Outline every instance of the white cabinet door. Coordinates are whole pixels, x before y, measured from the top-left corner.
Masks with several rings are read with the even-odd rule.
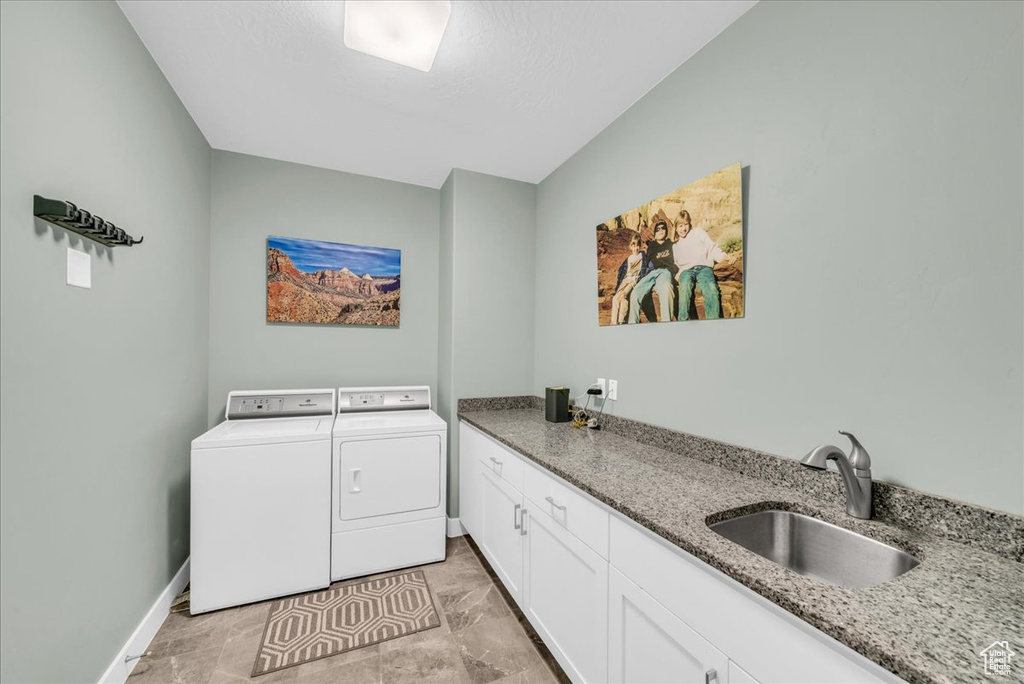
[[[480,536],[475,539],[495,572],[517,602],[521,602],[523,567],[523,539],[521,526],[523,497],[519,492],[488,468],[480,466],[481,504]]]
[[[732,661],[730,659],[728,666],[728,684],[759,684],[756,680]]]
[[[609,573],[608,681],[614,684],[726,684],[728,675],[728,658],[626,577],[611,566]]]
[[[602,683],[607,681],[607,599],[608,564],[606,560],[545,514],[534,514],[533,503],[526,499],[527,513],[523,520],[525,531],[523,610],[571,679],[576,682]]]
[[[459,441],[459,515],[460,523],[479,544],[481,511],[481,494],[482,482],[478,462],[480,458],[484,457],[485,437],[464,423],[460,422]]]

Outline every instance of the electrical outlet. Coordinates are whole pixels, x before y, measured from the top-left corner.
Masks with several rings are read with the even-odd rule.
[[[606,379],[602,378],[598,378],[596,384],[600,388],[601,392],[601,396],[602,398],[606,397],[607,391]]]
[[[617,400],[617,380],[609,379],[608,382],[608,389],[607,398],[610,400]]]

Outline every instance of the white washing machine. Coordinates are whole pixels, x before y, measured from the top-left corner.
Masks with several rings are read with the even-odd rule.
[[[340,388],[338,394],[338,412],[333,431],[331,579],[338,580],[443,560],[445,556],[446,522],[446,423],[431,409],[429,386]]]
[[[190,610],[194,614],[326,587],[330,584],[331,432],[336,409],[334,389],[230,392],[227,402],[226,420],[191,442],[191,581]]]

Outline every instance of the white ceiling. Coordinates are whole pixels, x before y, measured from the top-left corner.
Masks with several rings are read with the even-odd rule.
[[[453,0],[450,21],[432,70],[428,74],[347,49],[342,41],[343,2],[119,0],[120,6],[209,142],[215,148],[438,188],[454,167],[535,183],[542,180],[661,80],[752,6],[756,0],[585,2],[548,2]]]

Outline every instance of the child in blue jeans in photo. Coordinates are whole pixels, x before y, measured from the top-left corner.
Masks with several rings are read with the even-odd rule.
[[[630,254],[619,267],[616,289],[612,302],[611,321],[612,326],[625,323],[628,315],[630,304],[629,298],[632,291],[640,279],[647,275],[651,269],[646,253],[640,249],[641,245],[641,238],[639,233],[634,233],[629,242]]]
[[[719,262],[734,263],[735,257],[724,252],[703,229],[693,227],[691,218],[687,210],[682,210],[676,225],[677,239],[673,247],[673,259],[678,269],[676,277],[678,284],[678,321],[689,320],[691,302],[695,292],[695,286],[700,289],[704,301],[705,319],[721,318],[721,304],[720,291],[713,270],[714,264]]]
[[[675,297],[673,282],[676,266],[673,260],[673,244],[668,238],[667,221],[659,219],[654,226],[654,239],[647,243],[646,255],[650,263],[650,271],[640,278],[630,294],[628,323],[640,323],[640,313],[642,304],[653,290],[658,296],[659,310],[655,320],[662,321],[670,321]]]

